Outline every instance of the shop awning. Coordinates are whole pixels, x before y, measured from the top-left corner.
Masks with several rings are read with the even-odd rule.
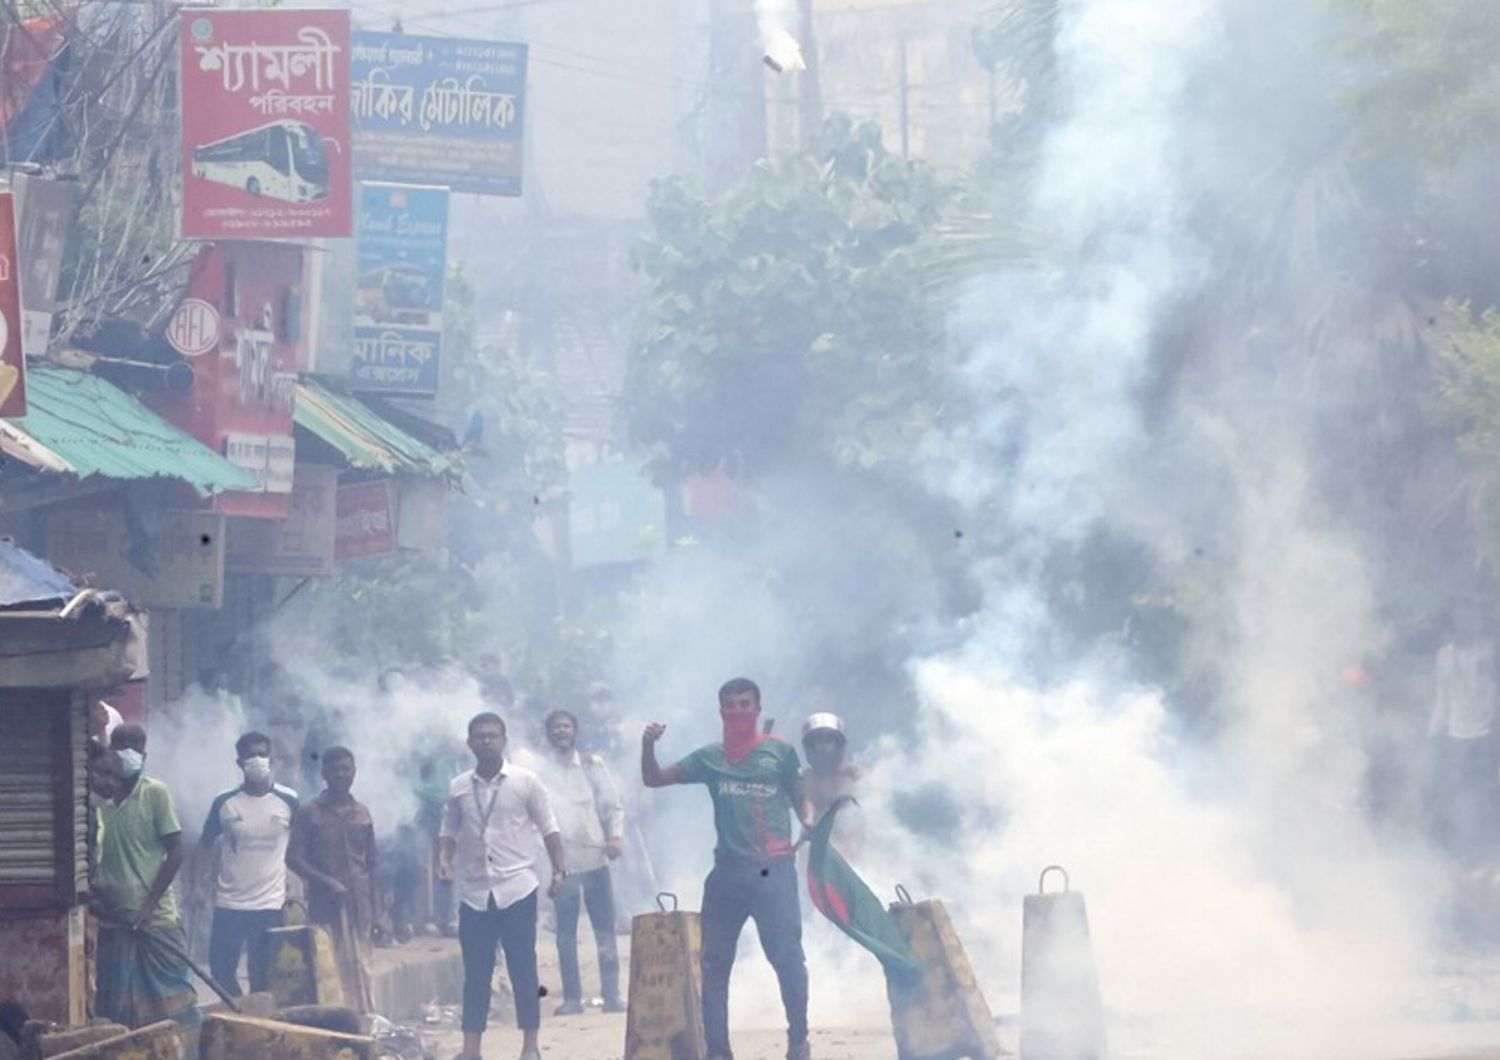
[[[90,373],[55,367],[33,367],[27,374],[28,415],[0,421],[0,452],[45,472],[74,475],[81,480],[96,477],[119,480],[174,479],[188,483],[201,497],[229,490],[257,490],[255,478],[150,410],[126,392]]]
[[[458,459],[441,452],[392,423],[359,397],[326,380],[306,378],[296,388],[295,423],[335,449],[352,468],[393,474],[409,474],[427,477],[442,477],[459,472]]]

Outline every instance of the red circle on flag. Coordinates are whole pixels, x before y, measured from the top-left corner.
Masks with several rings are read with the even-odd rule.
[[[173,313],[166,330],[166,337],[170,345],[181,354],[190,357],[202,355],[216,348],[219,342],[220,314],[216,307],[204,300],[196,298],[187,298]]]

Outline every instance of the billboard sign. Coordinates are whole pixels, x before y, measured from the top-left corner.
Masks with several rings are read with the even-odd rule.
[[[349,91],[350,21],[349,11],[270,9],[214,11],[191,9],[178,15],[181,47],[183,234],[185,238],[293,239],[350,236],[352,223]]]
[[[306,366],[303,247],[283,242],[224,241],[202,246],[189,267],[185,298],[164,329],[167,342],[188,358],[194,385],[189,393],[151,392],[143,400],[161,415],[256,477],[255,490],[222,492],[213,499],[214,509],[231,516],[283,519],[289,515],[293,485],[295,391],[299,374]]]
[[[353,36],[352,93],[355,172],[363,179],[446,186],[460,192],[515,196],[521,193],[527,47],[521,44],[360,31]]]
[[[358,272],[354,314],[354,350],[350,371],[357,389],[432,398],[438,391],[443,322],[448,196],[446,189],[382,184],[360,185]]]
[[[13,196],[9,191],[0,193],[0,417],[18,417],[26,415],[25,366],[22,344],[22,325],[18,270],[16,229]]]
[[[22,324],[22,349],[25,356],[42,357],[47,351],[53,317],[58,307],[57,292],[65,248],[79,210],[80,190],[78,182],[49,179],[18,172],[12,174],[17,229],[19,290]]]

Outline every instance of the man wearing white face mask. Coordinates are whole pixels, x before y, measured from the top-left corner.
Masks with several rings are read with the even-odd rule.
[[[110,750],[97,761],[99,852],[92,886],[100,913],[94,1014],[136,1028],[170,1018],[189,1028],[197,1024],[196,992],[183,954],[187,946],[171,885],[182,863],[181,829],[168,786],[143,774],[146,749],[146,732],[137,725],[121,725],[112,732]]]
[[[237,762],[245,778],[241,786],[218,796],[211,806],[202,836],[204,846],[219,842],[219,865],[209,949],[211,974],[233,996],[241,995],[237,969],[242,955],[248,949],[248,972],[251,992],[269,989],[266,933],[283,924],[283,907],[286,897],[286,857],[292,821],[298,807],[297,793],[272,782],[270,738],[260,732],[248,732],[236,742]]]

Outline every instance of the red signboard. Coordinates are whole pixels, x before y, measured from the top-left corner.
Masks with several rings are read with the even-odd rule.
[[[216,511],[243,517],[286,518],[291,509],[295,389],[299,372],[307,369],[307,341],[304,335],[304,258],[301,246],[262,242],[223,242],[203,247],[190,266],[186,297],[168,328],[168,340],[198,352],[187,359],[195,377],[192,389],[185,395],[153,393],[145,399],[161,414],[258,479],[257,491],[219,494],[213,503]]]
[[[16,228],[12,193],[0,191],[0,417],[23,417],[26,412],[25,383],[25,368],[22,344],[22,327],[18,272]]]
[[[390,554],[397,548],[396,510],[394,492],[390,480],[377,480],[341,486],[337,489],[336,512],[335,559],[339,561]]]
[[[224,11],[186,10],[178,15],[181,46],[183,234],[186,238],[279,238],[340,237],[352,235],[352,189],[350,147],[350,17],[348,11],[261,9]]]

